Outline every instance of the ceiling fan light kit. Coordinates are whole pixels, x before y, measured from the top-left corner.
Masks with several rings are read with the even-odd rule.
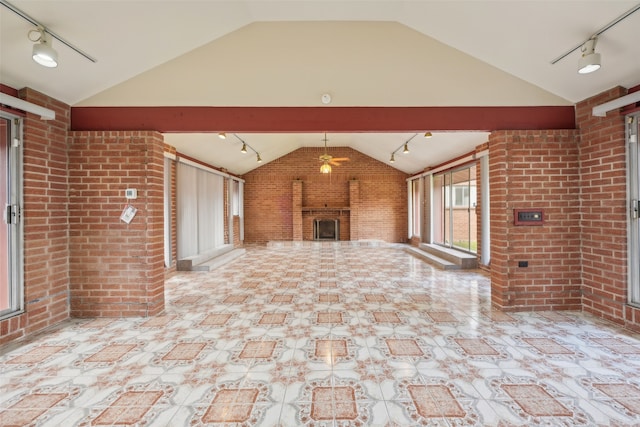
[[[318,160],[324,162],[320,167],[320,172],[324,174],[329,174],[332,170],[332,166],[340,166],[340,162],[347,161],[351,160],[349,158],[345,157],[340,158],[336,158],[332,156],[327,153],[327,142],[328,140],[325,132],[323,140],[324,142],[324,154],[319,156]]]

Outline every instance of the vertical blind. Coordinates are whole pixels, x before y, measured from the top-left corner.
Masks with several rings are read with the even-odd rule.
[[[172,263],[171,232],[171,172],[172,160],[166,157],[164,160],[164,258],[166,267],[170,267]]]
[[[224,177],[184,163],[177,163],[177,201],[178,207],[177,212],[178,258],[182,259],[188,257],[208,252],[224,244]]]

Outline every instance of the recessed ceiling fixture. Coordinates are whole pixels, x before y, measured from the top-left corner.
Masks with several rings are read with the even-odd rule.
[[[595,71],[600,68],[600,54],[594,52],[596,41],[599,36],[640,9],[640,4],[638,4],[598,30],[588,39],[574,47],[550,62],[552,65],[555,64],[580,48],[583,56],[580,58],[578,71],[581,75]]]
[[[427,131],[426,133],[425,131],[424,137],[427,138],[431,138],[433,136],[431,132]]]
[[[33,46],[33,55],[32,53],[33,60],[39,64],[49,68],[54,68],[58,66],[58,54],[51,44],[51,36],[47,33],[43,27],[38,27],[37,29],[29,31],[28,36],[29,40],[35,43]]]
[[[595,53],[595,48],[597,41],[597,37],[593,37],[583,44],[581,49],[582,55],[579,61],[578,69],[578,73],[583,74],[587,74],[598,70],[601,66],[601,57],[600,53]]]
[[[35,19],[5,0],[0,0],[0,4],[36,27],[38,29],[29,31],[29,39],[32,32],[40,32],[40,38],[30,41],[41,42],[33,47],[33,59],[40,64],[49,67],[53,67],[57,66],[57,53],[51,46],[51,38],[54,38],[80,55],[96,64],[97,60],[68,41],[52,31]]]

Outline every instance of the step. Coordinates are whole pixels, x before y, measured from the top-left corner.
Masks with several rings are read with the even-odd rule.
[[[419,248],[412,246],[405,246],[404,250],[410,254],[415,256],[440,269],[445,270],[457,270],[461,269],[460,265],[439,257],[429,252],[423,250]]]
[[[460,266],[461,269],[477,269],[477,255],[454,249],[432,244],[421,243],[418,248],[439,258],[441,258]]]
[[[232,244],[227,244],[213,250],[209,251],[205,253],[183,258],[178,260],[176,267],[178,271],[192,271],[195,266],[205,263],[213,259],[224,255],[229,252],[231,252],[234,248]]]
[[[247,250],[243,248],[238,248],[216,257],[204,263],[199,264],[192,267],[192,271],[211,271],[219,267],[229,263],[240,257],[244,256]]]

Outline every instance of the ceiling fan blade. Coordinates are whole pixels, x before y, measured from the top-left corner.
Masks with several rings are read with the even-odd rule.
[[[340,158],[332,158],[333,161],[347,161],[351,160],[347,157],[344,157]]]
[[[341,163],[334,161],[336,160],[332,160],[328,162],[330,165],[337,166],[341,166]]]

